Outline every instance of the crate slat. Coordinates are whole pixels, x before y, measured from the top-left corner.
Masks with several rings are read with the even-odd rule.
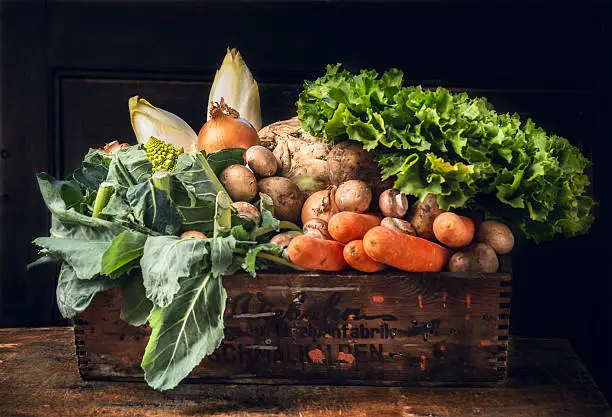
[[[503,384],[506,379],[511,274],[507,273],[487,274],[415,273],[386,272],[375,274],[341,273],[263,273],[254,278],[244,275],[224,277],[228,297],[225,315],[225,339],[220,348],[196,367],[188,377],[189,381],[286,384],[409,385],[446,385],[479,386]],[[121,296],[119,290],[110,290],[99,295],[75,323],[75,340],[80,374],[87,379],[138,380],[142,378],[140,364],[150,331],[147,326],[135,327],[127,325],[120,320]]]

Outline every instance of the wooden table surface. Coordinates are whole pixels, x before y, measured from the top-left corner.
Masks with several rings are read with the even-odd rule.
[[[456,417],[471,416],[494,417],[518,416],[525,417],[582,417],[611,415],[609,406],[567,341],[519,338],[510,339],[509,386],[501,388],[405,388],[320,386],[208,385],[182,384],[172,391],[156,392],[143,383],[99,381],[84,381],[78,376],[72,328],[37,328],[33,329],[0,329],[0,416],[179,416],[254,417],[283,416],[310,417],[344,416],[409,417]]]

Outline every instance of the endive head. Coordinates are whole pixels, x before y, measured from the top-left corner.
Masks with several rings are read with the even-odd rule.
[[[131,123],[138,142],[144,144],[152,137],[156,137],[177,147],[182,147],[186,152],[194,148],[197,142],[197,135],[191,127],[182,119],[174,114],[159,108],[155,107],[145,99],[134,96],[129,99],[129,107]]]
[[[231,107],[239,112],[240,116],[250,122],[258,132],[262,127],[260,101],[258,86],[246,64],[237,50],[228,48],[228,50],[221,67],[216,73],[209,97],[208,114],[207,119],[209,119],[212,103],[221,101],[221,97]]]

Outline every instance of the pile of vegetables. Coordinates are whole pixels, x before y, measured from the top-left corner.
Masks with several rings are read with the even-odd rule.
[[[176,386],[202,358],[214,351],[223,339],[223,315],[226,297],[221,278],[243,270],[255,276],[255,271],[275,265],[300,269],[278,255],[282,249],[268,243],[272,233],[284,227],[298,229],[296,225],[283,224],[275,218],[271,198],[259,193],[254,204],[232,202],[215,173],[243,160],[243,149],[223,150],[209,155],[168,151],[167,143],[157,145],[158,153],[152,154],[148,145],[157,140],[153,138],[146,143],[119,148],[109,153],[96,149],[89,150],[82,164],[65,182],[45,174],[38,174],[38,181],[43,198],[52,215],[52,226],[49,237],[38,238],[33,242],[41,248],[41,261],[60,260],[62,264],[57,290],[58,307],[65,318],[73,318],[86,308],[98,292],[115,287],[123,291],[122,319],[133,326],[148,323],[153,330],[142,363],[147,382],[154,388],[167,389]],[[159,154],[165,162],[158,164]]]
[[[523,124],[517,114],[497,114],[485,98],[471,98],[465,93],[453,94],[445,89],[424,90],[419,86],[403,86],[403,73],[395,68],[378,77],[377,71],[363,71],[359,74],[352,74],[336,65],[331,65],[324,76],[312,82],[306,82],[297,102],[299,119],[305,130],[328,141],[349,139],[362,145],[365,150],[372,151],[381,170],[383,179],[393,179],[395,188],[403,193],[423,199],[429,194],[434,194],[441,208],[480,207],[488,213],[519,227],[526,236],[537,241],[548,240],[558,233],[570,236],[586,233],[593,221],[592,208],[595,202],[585,193],[590,181],[584,171],[591,163],[567,139],[554,135],[549,135],[530,120]]]
[[[508,226],[496,220],[481,221],[473,212],[473,218],[440,209],[435,196],[431,194],[422,201],[415,201],[409,211],[409,199],[393,187],[381,193],[377,201],[372,200],[372,190],[363,180],[350,179],[335,187],[312,194],[306,201],[302,209],[303,236],[290,236],[285,233],[275,236],[271,242],[283,247],[283,254],[293,263],[306,269],[332,271],[341,271],[350,267],[362,272],[378,272],[391,267],[408,272],[440,272],[446,267],[452,272],[495,273],[499,268],[498,255],[508,255],[514,246],[514,235]]]
[[[590,163],[568,141],[537,129],[530,120],[522,127],[517,116],[498,115],[483,99],[402,86],[402,73],[393,69],[379,78],[373,70],[356,76],[331,65],[325,76],[314,82],[307,82],[298,102],[298,118],[278,122],[257,131],[261,125],[257,84],[237,51],[230,50],[217,74],[209,98],[207,120],[197,134],[185,121],[137,96],[129,100],[130,117],[137,145],[115,142],[88,152],[79,168],[64,181],[39,173],[37,182],[52,217],[50,236],[34,239],[42,256],[35,264],[51,261],[62,262],[56,296],[61,315],[71,319],[86,309],[97,293],[116,287],[123,293],[122,320],[134,326],[149,324],[152,332],[142,361],[146,381],[155,389],[172,389],[205,357],[217,349],[223,338],[226,295],[222,278],[243,271],[253,276],[260,270],[274,267],[298,270],[340,271],[349,267],[369,274],[391,267],[406,271],[497,272],[500,256],[508,254],[514,246],[514,234],[504,222],[481,218],[477,209],[519,225],[526,235],[540,241],[560,232],[569,235],[586,232],[591,222],[592,199],[584,194],[589,182],[583,171]]]

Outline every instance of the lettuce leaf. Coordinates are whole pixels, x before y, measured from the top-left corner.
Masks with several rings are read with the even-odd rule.
[[[442,209],[479,206],[487,212],[513,223],[522,230],[527,237],[537,241],[547,240],[559,233],[569,236],[586,233],[593,221],[592,209],[596,202],[588,195],[589,179],[584,171],[592,163],[565,138],[548,134],[530,119],[523,123],[517,114],[497,114],[487,99],[470,97],[465,93],[451,93],[445,89],[425,90],[418,86],[403,86],[402,71],[393,68],[379,77],[376,71],[362,71],[358,74],[352,74],[336,65],[329,65],[324,76],[314,81],[306,81],[297,103],[300,122],[308,132],[331,141],[348,139],[361,143],[365,149],[373,151],[384,179],[394,178],[394,187],[405,193],[422,199],[429,193],[436,195]]]

